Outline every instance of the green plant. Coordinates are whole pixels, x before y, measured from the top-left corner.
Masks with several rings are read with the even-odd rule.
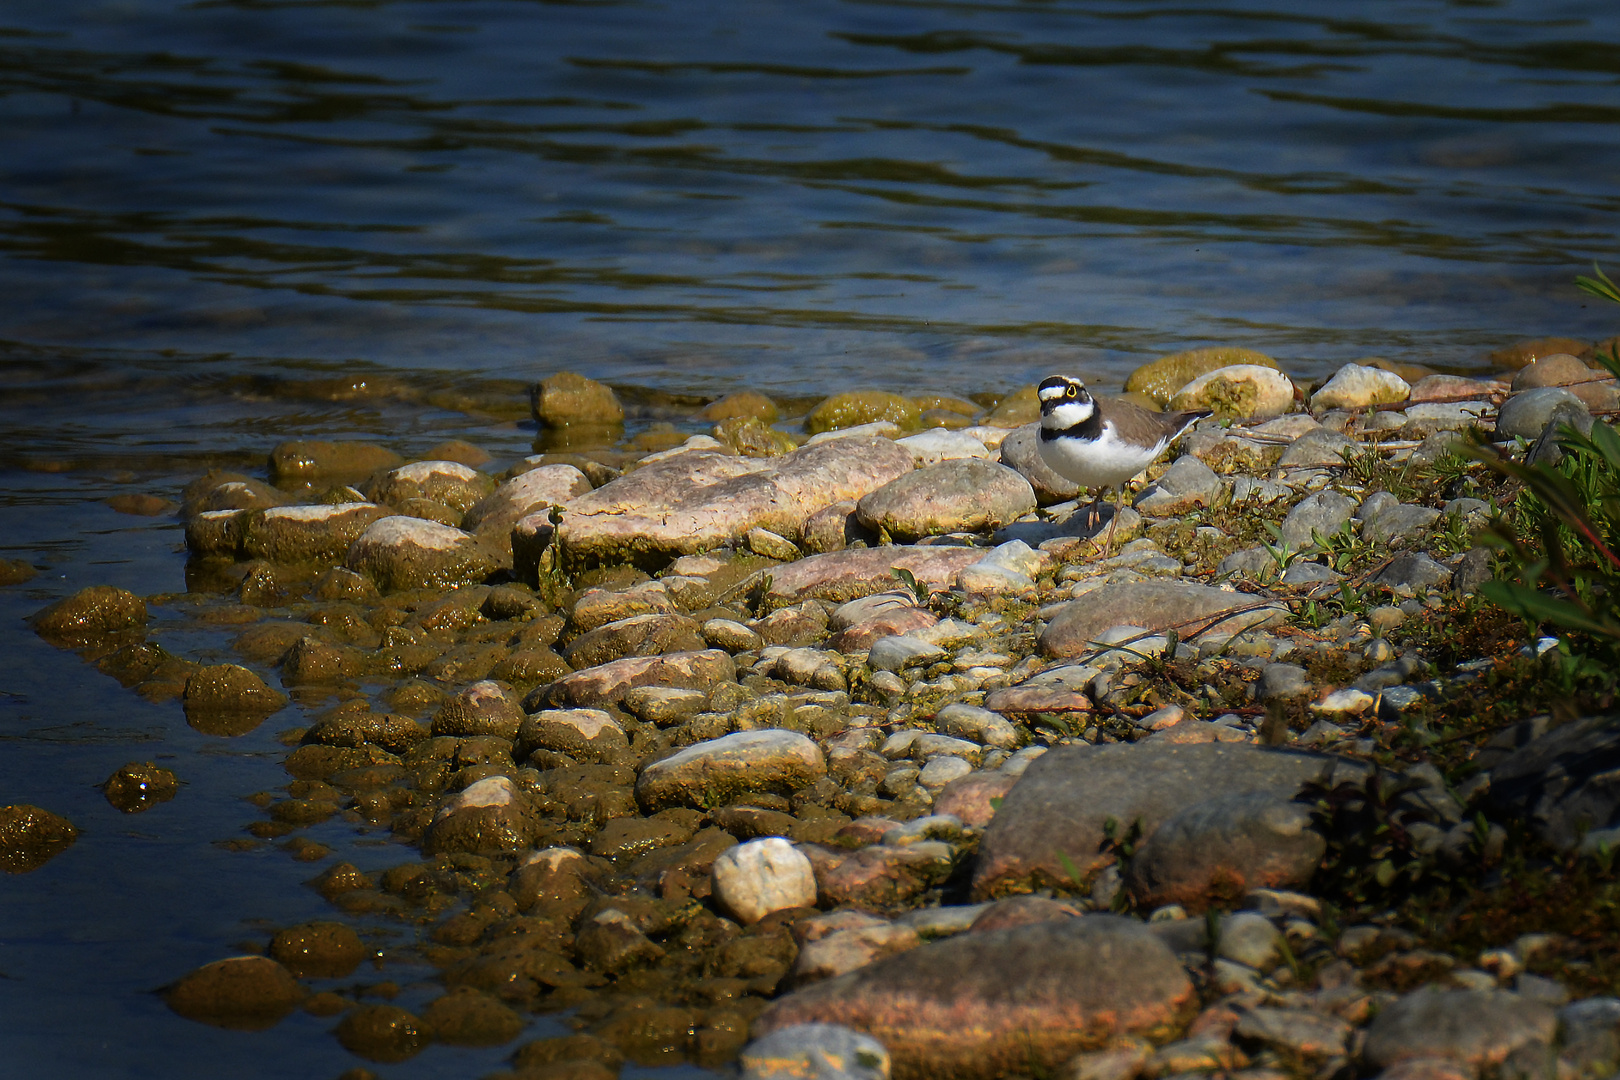
[[[1373,554],[1375,545],[1371,541],[1361,538],[1352,527],[1350,521],[1346,520],[1337,531],[1324,537],[1319,531],[1313,530],[1313,542],[1327,553],[1329,566],[1336,571],[1345,572],[1353,565],[1369,560]]]
[[[903,567],[892,567],[891,574],[910,590],[916,599],[919,606],[927,607],[931,593],[928,586],[918,581],[912,571]]]
[[[1434,859],[1420,850],[1414,826],[1421,824],[1433,826],[1435,815],[1410,796],[1420,788],[1420,783],[1377,769],[1358,781],[1344,781],[1332,786],[1321,780],[1304,785],[1300,799],[1311,801],[1315,828],[1327,840],[1327,852],[1313,882],[1313,892],[1346,906],[1362,907],[1382,903],[1436,873]]]

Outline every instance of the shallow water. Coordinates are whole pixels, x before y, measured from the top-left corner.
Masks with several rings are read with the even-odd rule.
[[[507,460],[529,450],[525,383],[565,366],[625,387],[709,395],[742,385],[803,397],[854,384],[961,392],[1006,390],[1062,367],[1110,385],[1159,352],[1206,343],[1249,344],[1307,376],[1367,354],[1467,371],[1493,346],[1546,333],[1598,339],[1620,325],[1570,284],[1595,259],[1614,261],[1620,213],[1620,8],[1593,2],[1179,3],[770,2],[593,3],[475,0],[9,0],[0,13],[0,553],[41,566],[41,577],[0,594],[0,801],[39,802],[78,823],[81,841],[35,874],[0,879],[0,1040],[17,1075],[335,1075],[355,1063],[316,1020],[297,1014],[266,1034],[220,1032],[176,1018],[150,990],[279,926],[332,913],[302,882],[319,870],[268,844],[240,853],[219,846],[258,815],[241,797],[285,784],[276,732],[307,722],[296,705],[243,738],[220,740],[187,728],[177,704],[151,705],[23,629],[21,617],[81,586],[109,582],[146,594],[185,591],[179,524],[117,514],[100,500],[131,491],[169,496],[209,464],[260,469],[269,446],[291,436],[368,436],[408,453],[460,436]],[[122,763],[152,757],[186,781],[176,801],[126,819],[94,788]],[[506,1052],[432,1048],[385,1076],[470,1076],[495,1068]],[[157,607],[154,635],[187,657],[224,657],[224,641]],[[401,860],[335,819],[309,832],[365,868]],[[653,394],[631,394],[635,424],[680,416]],[[389,968],[410,1004],[432,994],[421,970]]]

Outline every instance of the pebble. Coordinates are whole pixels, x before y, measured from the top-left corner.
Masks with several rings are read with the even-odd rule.
[[[635,785],[636,798],[649,813],[671,806],[722,806],[744,792],[788,793],[807,786],[826,774],[826,762],[820,747],[801,733],[778,729],[738,732],[690,746],[644,768]]]
[[[912,636],[902,635],[881,637],[873,642],[868,655],[868,663],[873,670],[898,672],[913,666],[930,663],[945,656],[944,649]]]
[[[871,1037],[846,1027],[823,1023],[810,1023],[783,1027],[747,1045],[739,1056],[740,1080],[890,1080],[890,1057],[882,1044]]]
[[[772,912],[814,905],[816,897],[816,881],[810,861],[787,840],[778,836],[746,842],[728,849],[715,859],[712,871],[713,894],[724,909],[744,925],[751,925]]]
[[[1282,934],[1268,917],[1252,912],[1236,912],[1221,919],[1214,952],[1218,958],[1240,964],[1258,971],[1268,971],[1281,961],[1284,939]],[[1325,843],[1318,849],[1325,850]]]

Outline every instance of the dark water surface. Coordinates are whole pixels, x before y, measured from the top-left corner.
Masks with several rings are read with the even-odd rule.
[[[261,469],[267,448],[290,436],[369,436],[408,453],[461,436],[508,460],[529,450],[524,385],[565,366],[625,387],[712,394],[745,384],[792,397],[860,384],[960,392],[1007,389],[1063,367],[1113,385],[1143,359],[1192,344],[1248,344],[1308,376],[1366,354],[1468,370],[1493,346],[1544,333],[1603,338],[1620,324],[1570,286],[1594,258],[1620,265],[1620,9],[1611,0],[944,3],[810,0],[641,3],[466,0],[8,0],[0,6],[0,555],[31,560],[44,573],[0,598],[0,802],[39,802],[78,823],[80,843],[34,874],[0,878],[0,1074],[23,1076],[333,1076],[355,1063],[316,1020],[297,1014],[266,1034],[225,1033],[177,1019],[149,992],[195,966],[331,909],[301,883],[318,870],[271,845],[236,852],[219,845],[260,815],[241,797],[285,784],[276,732],[309,722],[297,706],[236,740],[193,732],[174,703],[151,705],[25,630],[21,617],[84,584],[113,583],[147,594],[184,591],[182,536],[173,518],[120,516],[100,500],[131,491],[170,496],[208,464]],[[186,781],[176,801],[126,819],[94,788],[123,762],[152,758]],[[171,605],[154,607],[154,638],[191,659],[226,659],[226,639]],[[386,1077],[479,1076],[505,1052],[432,1048]],[[307,832],[365,868],[405,859],[335,819]],[[423,969],[392,966],[407,1006],[433,995]],[[404,935],[377,925],[380,949]]]

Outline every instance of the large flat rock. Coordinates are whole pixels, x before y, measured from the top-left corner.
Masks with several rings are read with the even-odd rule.
[[[756,1036],[804,1023],[836,1023],[873,1036],[891,1053],[895,1080],[976,1080],[1054,1071],[1076,1052],[1099,1048],[1115,1037],[1128,1034],[1166,1039],[1197,1005],[1193,986],[1172,952],[1142,923],[1110,915],[1089,916],[954,937],[882,959],[857,970],[801,989],[777,1001],[754,1023]]]
[[[1115,860],[1105,849],[1105,823],[1113,818],[1119,836],[1139,821],[1143,841],[1179,812],[1209,799],[1257,792],[1291,800],[1305,783],[1327,775],[1341,779],[1365,772],[1365,766],[1338,756],[1237,744],[1142,743],[1059,747],[1036,759],[1004,799],[982,840],[972,882],[972,897],[982,899],[1050,886],[1075,889],[1069,866],[1085,881]]]
[[[1151,581],[1102,586],[1063,606],[1040,634],[1040,648],[1053,657],[1073,657],[1097,648],[1092,644],[1102,632],[1116,625],[1130,625],[1156,631],[1175,627],[1182,628],[1184,640],[1208,628],[1227,635],[1249,627],[1271,625],[1282,621],[1288,612],[1280,605],[1266,605],[1261,597],[1197,584],[1167,581]]]
[[[557,531],[566,559],[575,565],[608,561],[662,564],[678,557],[742,540],[751,529],[762,528],[794,541],[801,539],[809,517],[830,504],[857,499],[914,469],[911,453],[884,438],[847,438],[805,447],[776,459],[747,458],[706,451],[686,452],[648,465],[569,502]]]

